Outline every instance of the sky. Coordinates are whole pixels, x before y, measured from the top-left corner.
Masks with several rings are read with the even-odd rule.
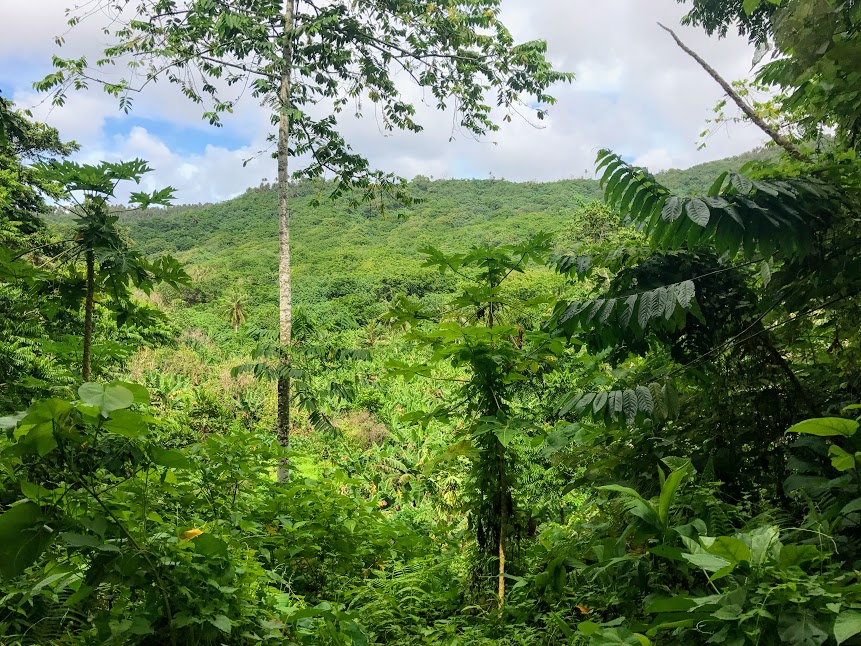
[[[539,129],[531,120],[517,118],[483,140],[458,135],[450,142],[452,115],[419,105],[423,133],[383,133],[372,111],[360,119],[347,118],[341,126],[348,142],[376,168],[408,178],[421,174],[433,178],[502,178],[517,181],[549,181],[591,175],[597,150],[606,147],[653,171],[690,166],[750,150],[764,142],[763,134],[750,125],[738,124],[714,132],[699,151],[700,136],[723,93],[716,83],[659,28],[659,21],[671,27],[729,81],[749,77],[754,51],[740,38],[714,39],[697,29],[679,26],[686,7],[672,0],[502,0],[503,20],[518,41],[545,39],[555,68],[576,73],[574,83],[556,86],[549,92],[559,100]],[[51,71],[52,55],[94,57],[109,41],[99,30],[99,15],[69,31],[65,11],[75,0],[0,0],[0,92],[21,108],[32,109],[35,117],[58,128],[62,137],[82,144],[78,159],[84,162],[144,158],[155,170],[143,181],[146,191],[172,184],[180,204],[226,200],[265,180],[274,181],[276,170],[266,139],[271,130],[268,111],[249,95],[218,129],[201,120],[201,111],[167,83],[154,84],[137,97],[129,115],[119,111],[117,101],[96,88],[70,93],[64,107],[53,107],[48,96],[34,92],[31,84]],[[62,34],[66,40],[62,48],[54,40]]]

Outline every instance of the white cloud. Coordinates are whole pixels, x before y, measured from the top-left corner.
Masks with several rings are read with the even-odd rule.
[[[633,165],[646,167],[655,172],[665,170],[672,167],[673,163],[673,157],[665,148],[657,148],[648,151],[642,155],[633,160]]]
[[[31,108],[35,119],[49,123],[60,131],[62,138],[66,140],[75,140],[83,144],[89,144],[100,139],[105,128],[105,121],[108,117],[116,115],[116,107],[99,94],[88,92],[75,92],[69,94],[63,107],[52,106],[50,96],[38,94],[30,90],[18,90],[11,97],[18,107]]]
[[[223,200],[242,192],[250,186],[258,184],[268,169],[258,160],[253,160],[243,167],[243,161],[253,155],[254,151],[248,148],[234,150],[208,145],[200,155],[179,155],[171,151],[166,142],[141,127],[134,127],[128,135],[113,138],[111,150],[99,151],[95,157],[112,161],[139,156],[147,160],[155,172],[148,174],[141,183],[142,190],[153,191],[170,184],[179,189],[178,198],[183,202],[213,202]]]
[[[697,29],[677,27],[686,7],[673,0],[604,0],[503,0],[503,16],[517,40],[547,39],[550,58],[562,69],[574,71],[579,77],[573,84],[553,88],[558,103],[540,129],[518,118],[480,143],[454,132],[450,113],[436,113],[431,100],[419,110],[424,133],[382,133],[372,111],[359,121],[345,117],[342,127],[347,139],[377,167],[409,177],[419,174],[438,177],[493,176],[517,180],[549,180],[590,174],[598,148],[609,147],[651,168],[684,167],[748,150],[764,140],[755,128],[736,126],[713,135],[704,151],[697,152],[698,137],[723,91],[656,24],[657,20],[675,28],[684,40],[730,80],[748,76],[753,52],[740,38],[711,39]],[[131,119],[107,130],[108,118],[121,118],[114,100],[95,89],[70,95],[66,107],[49,110],[44,102],[36,114],[59,128],[64,137],[80,141],[85,159],[145,157],[157,171],[149,181],[154,185],[172,184],[178,187],[180,200],[192,202],[224,199],[275,175],[274,161],[264,152],[243,168],[242,162],[268,147],[269,115],[249,95],[219,131],[200,120],[200,108],[185,100],[174,86],[159,82],[137,97]],[[63,11],[69,0],[10,3],[0,27],[0,67],[22,59],[42,62],[41,73],[49,71],[50,54],[57,52],[52,37],[65,31]],[[69,33],[61,55],[96,54],[106,38],[89,22]],[[177,132],[189,131],[200,145],[189,152],[181,143],[182,136],[157,135],[140,122],[140,117],[171,125]],[[24,108],[44,100],[22,83],[12,88],[0,84]],[[421,101],[421,93],[412,89],[410,95]]]
[[[622,62],[617,60],[610,64],[601,61],[588,59],[578,63],[575,67],[576,81],[573,87],[574,91],[580,93],[613,94],[623,90],[625,68]]]

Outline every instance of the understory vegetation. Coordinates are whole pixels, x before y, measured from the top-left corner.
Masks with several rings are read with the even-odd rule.
[[[136,191],[150,167],[142,160],[92,165],[73,162],[76,146],[0,97],[0,637],[1,644],[194,644],[691,645],[861,645],[861,268],[858,7],[852,2],[713,0],[694,4],[688,21],[718,35],[735,26],[774,56],[756,69],[773,98],[752,108],[775,134],[774,145],[741,157],[655,175],[610,150],[597,153],[597,179],[546,183],[416,178],[369,202],[366,184],[308,176],[291,181],[293,323],[289,343],[279,337],[278,189],[265,183],[225,203],[171,207],[174,189]],[[286,378],[291,394],[289,445],[277,435],[280,390]]]

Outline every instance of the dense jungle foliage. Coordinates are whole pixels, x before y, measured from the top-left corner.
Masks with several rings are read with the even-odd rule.
[[[597,153],[599,179],[520,184],[499,180],[434,180],[420,176],[384,198],[384,210],[319,177],[291,182],[294,314],[292,343],[285,350],[278,339],[278,193],[267,183],[221,205],[171,206],[172,188],[116,197],[151,170],[143,160],[89,165],[73,161],[77,148],[0,97],[0,542],[0,644],[350,644],[861,645],[861,408],[859,162],[859,8],[850,1],[693,2],[688,21],[718,36],[736,28],[774,55],[757,69],[757,82],[772,86],[772,99],[757,108],[793,145],[653,176],[608,149]],[[286,351],[295,398],[289,449],[276,442],[276,379]]]

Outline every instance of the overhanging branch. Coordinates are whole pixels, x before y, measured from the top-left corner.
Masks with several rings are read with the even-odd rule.
[[[797,146],[765,122],[743,99],[722,76],[694,51],[682,42],[675,32],[659,22],[659,26],[670,34],[678,46],[691,57],[714,79],[752,122],[764,132],[778,145],[788,152],[794,158],[805,161],[806,157]]]

